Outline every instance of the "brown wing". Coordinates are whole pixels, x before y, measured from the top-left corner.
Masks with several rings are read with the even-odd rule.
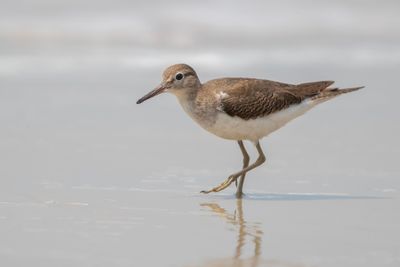
[[[286,108],[291,105],[300,103],[303,99],[291,91],[292,85],[268,81],[257,80],[251,81],[247,80],[246,82],[239,82],[237,85],[226,90],[220,90],[225,93],[221,98],[220,106],[222,111],[231,116],[237,116],[246,120],[255,118],[265,116]]]

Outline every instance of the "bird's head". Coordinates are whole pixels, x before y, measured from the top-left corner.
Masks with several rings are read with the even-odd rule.
[[[199,88],[201,84],[196,73],[193,68],[188,65],[184,64],[178,64],[168,67],[163,73],[162,78],[162,82],[153,90],[138,100],[136,104],[139,104],[150,98],[162,93],[166,92],[170,92],[178,96],[190,92]]]

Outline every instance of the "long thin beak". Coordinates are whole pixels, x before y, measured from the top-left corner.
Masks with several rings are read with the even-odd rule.
[[[139,104],[159,94],[164,92],[167,88],[164,84],[160,84],[160,85],[141,98],[135,103],[138,104]]]

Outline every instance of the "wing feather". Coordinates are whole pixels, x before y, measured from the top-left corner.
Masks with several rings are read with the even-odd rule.
[[[246,120],[253,119],[271,114],[275,112],[286,108],[291,105],[300,103],[303,100],[288,90],[281,88],[272,87],[240,88],[240,87],[235,90],[230,90],[225,97],[221,98],[221,109],[227,114],[231,116],[236,116]]]
[[[220,95],[218,110],[222,111],[231,116],[236,116],[246,120],[253,119],[271,114],[278,111],[285,109],[292,105],[301,103],[303,101],[317,96],[328,90],[334,90],[334,88],[328,88],[334,81],[323,81],[304,83],[295,85],[266,80],[239,78],[226,78],[211,81],[212,87],[220,88],[216,93]]]

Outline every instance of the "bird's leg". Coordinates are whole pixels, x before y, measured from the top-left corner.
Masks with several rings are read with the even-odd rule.
[[[245,148],[244,144],[242,140],[239,140],[238,143],[242,153],[243,157],[243,169],[247,168],[249,166],[249,162],[250,158]],[[241,198],[243,194],[242,190],[246,173],[243,173],[240,177],[239,181],[239,185],[236,178],[235,183],[235,184],[237,187],[236,197],[239,198]]]
[[[259,154],[259,156],[255,162],[254,163],[238,172],[231,175],[222,183],[218,186],[206,191],[206,190],[200,192],[203,193],[218,192],[226,188],[242,175],[255,168],[259,166],[265,162],[266,158],[259,143],[259,141],[258,140],[255,144],[257,150]]]

